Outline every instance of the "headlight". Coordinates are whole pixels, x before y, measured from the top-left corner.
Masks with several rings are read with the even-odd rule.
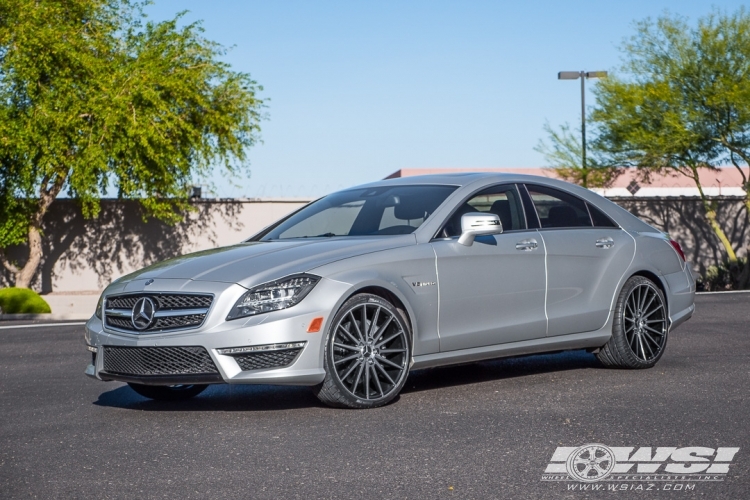
[[[95,316],[99,319],[102,319],[102,315],[103,297],[103,293],[102,293],[99,298],[97,304],[95,312]]]
[[[314,287],[320,279],[317,275],[299,274],[257,286],[245,293],[236,303],[227,317],[227,321],[235,319],[292,307],[301,301]]]

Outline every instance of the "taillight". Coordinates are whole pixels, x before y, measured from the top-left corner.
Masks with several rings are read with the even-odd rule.
[[[670,239],[669,242],[678,254],[682,259],[683,261],[687,261],[684,253],[681,247],[677,241]]]

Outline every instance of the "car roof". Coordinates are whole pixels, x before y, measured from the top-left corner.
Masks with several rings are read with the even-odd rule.
[[[354,188],[363,188],[398,185],[420,185],[429,184],[461,186],[466,186],[482,180],[493,182],[530,182],[546,180],[551,180],[545,177],[522,174],[510,173],[482,172],[462,172],[459,173],[431,174],[385,179],[357,186]]]

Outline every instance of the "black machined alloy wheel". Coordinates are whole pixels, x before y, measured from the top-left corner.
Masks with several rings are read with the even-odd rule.
[[[666,303],[662,292],[651,280],[640,276],[633,276],[625,284],[617,302],[614,321],[612,338],[599,352],[598,356],[604,365],[628,368],[648,368],[653,366],[663,354],[667,340],[669,323]]]
[[[189,399],[203,392],[209,386],[201,384],[162,386],[155,386],[133,383],[127,383],[135,392],[144,397],[151,399],[165,401],[177,401]]]
[[[360,294],[347,301],[335,316],[328,333],[324,362],[326,370],[326,377],[323,383],[315,388],[316,395],[325,403],[336,407],[367,408],[384,405],[395,397],[404,385],[409,370],[410,356],[409,330],[401,312],[389,302],[375,295]]]

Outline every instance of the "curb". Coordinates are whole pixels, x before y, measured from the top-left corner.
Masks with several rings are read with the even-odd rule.
[[[51,320],[55,321],[76,320],[88,320],[91,316],[90,314],[74,313],[69,313],[57,314],[53,313],[41,314],[34,314],[29,313],[25,314],[0,314],[0,321],[29,320]]]

